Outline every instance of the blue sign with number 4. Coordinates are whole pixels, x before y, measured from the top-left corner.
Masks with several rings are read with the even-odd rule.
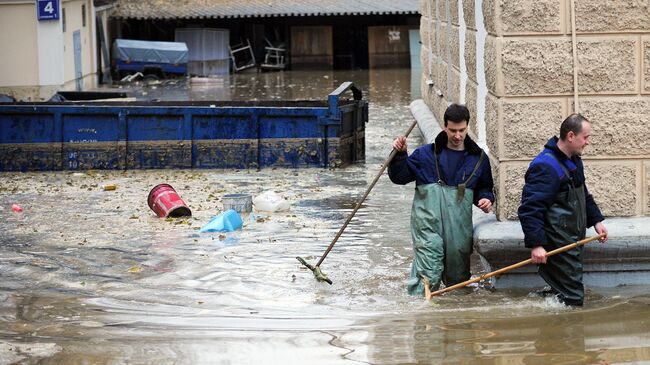
[[[37,20],[55,20],[59,19],[59,0],[37,0]]]

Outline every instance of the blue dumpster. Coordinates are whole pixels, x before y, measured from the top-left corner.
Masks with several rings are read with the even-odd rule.
[[[0,103],[0,171],[111,169],[206,168],[256,169],[267,167],[342,167],[365,159],[365,124],[368,120],[368,104],[362,97],[362,92],[350,82],[346,82],[330,94],[326,101],[191,102],[14,102]],[[352,91],[352,98],[344,97],[347,91]]]

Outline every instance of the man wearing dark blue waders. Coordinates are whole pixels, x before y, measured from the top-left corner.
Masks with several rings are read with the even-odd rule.
[[[468,280],[470,276],[470,258],[473,248],[472,204],[476,205],[486,213],[490,212],[494,201],[492,176],[489,159],[481,148],[467,135],[470,116],[468,109],[462,105],[452,104],[446,110],[444,116],[444,130],[436,138],[433,144],[429,144],[419,147],[408,157],[406,137],[399,137],[393,141],[393,147],[398,151],[389,166],[389,177],[393,183],[404,185],[415,180],[416,184],[411,213],[411,232],[414,250],[414,255],[408,287],[409,295],[422,295],[424,291],[423,276],[428,279],[431,290],[437,290],[442,282],[448,286]]]
[[[598,234],[607,234],[602,215],[596,203],[586,187],[583,163],[580,156],[589,142],[591,131],[590,122],[580,114],[572,114],[563,121],[560,128],[560,138],[554,137],[548,140],[543,151],[532,161],[525,175],[525,182],[518,214],[525,237],[525,246],[532,249],[531,260],[538,265],[539,274],[551,288],[539,294],[556,296],[564,304],[574,306],[582,306],[584,301],[584,290],[582,278],[582,256],[583,246],[546,258],[547,251],[584,239],[587,227],[593,226]],[[599,241],[606,242],[607,235]]]

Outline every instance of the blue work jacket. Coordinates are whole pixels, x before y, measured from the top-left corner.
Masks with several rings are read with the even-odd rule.
[[[558,137],[549,139],[543,151],[531,162],[525,176],[525,183],[522,193],[521,205],[518,210],[518,214],[525,237],[525,246],[531,248],[542,245],[547,243],[544,227],[544,223],[546,211],[551,207],[558,193],[567,191],[572,180],[576,188],[584,185],[584,190],[586,207],[587,227],[591,227],[604,219],[597,205],[592,196],[588,191],[585,182],[583,162],[579,156],[567,157],[557,146]],[[567,177],[559,163],[563,164],[571,175]]]
[[[434,144],[428,144],[418,147],[410,156],[405,152],[398,152],[391,162],[388,169],[389,177],[393,183],[403,185],[416,181],[416,186],[444,181],[449,186],[456,186],[466,180],[472,173],[480,157],[482,150],[468,135],[465,139],[465,152],[458,169],[454,172],[446,171],[447,161],[446,162],[447,136],[446,132],[442,131],[436,138]],[[482,162],[471,180],[466,183],[466,187],[473,190],[473,204],[477,205],[480,199],[486,198],[494,202],[492,173],[488,156],[484,155]],[[434,148],[438,157],[442,178],[437,175],[434,157]]]

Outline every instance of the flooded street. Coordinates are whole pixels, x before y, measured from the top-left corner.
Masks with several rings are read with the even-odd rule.
[[[420,85],[412,86],[411,70],[359,70],[236,74],[212,83],[192,84],[182,79],[166,85],[133,86],[137,99],[182,100],[246,100],[323,99],[341,83],[353,80],[370,103],[370,120],[366,127],[366,163],[341,169],[185,170],[155,170],[0,173],[0,364],[403,364],[407,363],[550,364],[605,364],[650,362],[650,287],[590,288],[584,309],[568,309],[555,302],[529,295],[528,290],[489,291],[479,287],[447,294],[430,302],[405,294],[412,253],[409,226],[410,207],[414,185],[396,186],[383,176],[321,267],[334,284],[319,283],[294,257],[301,256],[314,265],[388,156],[392,139],[405,131],[413,120],[407,107]],[[236,193],[259,194],[270,189],[280,194],[292,204],[287,212],[243,214],[244,229],[230,233],[199,233],[198,229],[223,210],[222,195]],[[192,218],[159,219],[147,206],[147,194],[158,183],[170,183],[192,210]],[[415,131],[409,142],[411,148],[421,143]],[[102,184],[117,184],[116,191],[102,191]],[[10,209],[15,202],[25,209],[19,214]]]

